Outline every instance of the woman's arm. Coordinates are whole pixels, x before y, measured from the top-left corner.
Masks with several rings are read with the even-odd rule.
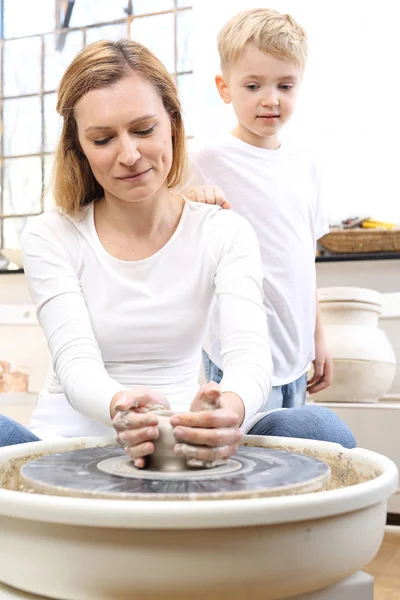
[[[37,316],[46,338],[52,358],[54,371],[69,402],[76,410],[98,421],[111,425],[110,404],[114,395],[125,388],[109,376],[105,368],[99,348],[93,332],[88,311],[79,281],[77,259],[71,253],[69,248],[77,249],[77,241],[63,224],[64,216],[54,214],[49,217],[53,219],[51,227],[41,217],[25,230],[22,239],[25,275],[37,312]]]
[[[232,231],[232,235],[224,245],[219,258],[215,280],[215,293],[218,302],[223,369],[224,375],[221,384],[223,402],[230,406],[240,415],[242,410],[238,398],[242,401],[245,413],[241,421],[246,420],[255,415],[262,407],[270,392],[273,367],[268,338],[267,318],[263,302],[263,290],[262,286],[263,274],[258,242],[255,234],[248,222],[233,213],[221,211],[215,216],[226,221],[226,227]]]
[[[189,413],[174,416],[171,420],[177,442],[175,452],[187,458],[193,466],[213,466],[233,455],[240,440],[240,425],[260,411],[269,395],[271,387],[272,363],[269,345],[266,315],[263,303],[261,259],[257,239],[250,225],[238,215],[219,210],[215,215],[215,222],[208,245],[209,250],[217,264],[215,280],[215,292],[218,302],[224,376],[220,386],[213,382],[203,385],[191,405]]]
[[[269,347],[267,321],[263,301],[261,260],[258,243],[254,231],[248,223],[236,214],[221,210],[215,213],[213,226],[210,231],[210,237],[207,247],[216,263],[215,292],[218,302],[224,376],[220,386],[212,382],[202,386],[192,403],[189,413],[174,416],[171,421],[174,427],[178,444],[176,451],[191,459],[212,465],[218,460],[224,460],[234,453],[240,436],[239,426],[260,411],[268,397],[271,389],[272,361]]]

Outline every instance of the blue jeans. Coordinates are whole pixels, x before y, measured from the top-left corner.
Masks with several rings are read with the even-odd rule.
[[[306,399],[307,375],[305,374],[293,382],[279,386],[274,386],[268,399],[268,410],[279,408],[291,408],[305,405]],[[205,376],[208,381],[215,381],[217,384],[221,382],[223,375],[223,371],[213,363],[206,353],[203,350],[203,365]]]
[[[291,403],[292,398],[305,397],[306,375],[293,383],[273,389],[270,398],[274,392],[277,388],[277,398],[283,398],[281,408],[290,408],[290,410],[278,410],[265,416],[251,428],[248,434],[255,435],[262,435],[317,440],[338,443],[347,448],[353,448],[357,445],[354,435],[344,422],[331,410],[320,406],[298,406]],[[219,383],[222,378],[222,372],[209,358],[207,354],[203,353],[203,362],[206,379]],[[285,399],[285,392],[282,388],[288,388],[286,395],[286,402],[290,402],[289,406],[282,406]],[[267,410],[270,409],[269,398]],[[279,408],[277,405],[270,408]]]
[[[5,416],[0,414],[0,447],[1,447],[19,444],[36,441],[40,441],[39,438],[32,433],[26,428],[15,421]]]

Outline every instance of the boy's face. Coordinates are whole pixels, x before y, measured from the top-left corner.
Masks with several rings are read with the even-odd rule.
[[[279,147],[278,132],[291,116],[294,109],[298,90],[302,76],[301,68],[290,62],[276,58],[259,50],[252,45],[248,45],[239,60],[228,69],[224,76],[217,76],[216,81],[219,92],[225,103],[232,103],[238,122],[234,134],[244,141],[259,147],[274,149]]]

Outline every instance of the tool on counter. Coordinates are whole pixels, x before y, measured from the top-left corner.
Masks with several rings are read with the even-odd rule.
[[[369,217],[359,218],[361,217],[354,217],[341,221],[341,229],[354,229],[360,227],[366,229],[385,229],[389,230],[398,228],[400,226],[398,224],[380,221],[375,220]]]

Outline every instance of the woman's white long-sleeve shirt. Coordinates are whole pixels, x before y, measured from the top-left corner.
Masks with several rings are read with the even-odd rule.
[[[262,290],[262,271],[258,243],[251,227],[242,217],[218,207],[186,202],[178,228],[165,246],[152,256],[140,261],[122,261],[111,256],[101,244],[95,228],[93,205],[84,209],[79,217],[73,219],[53,209],[34,219],[24,231],[22,241],[25,272],[39,321],[47,339],[53,362],[54,379],[40,397],[30,427],[41,437],[56,435],[94,435],[111,426],[110,403],[115,392],[140,385],[164,392],[174,411],[186,412],[198,389],[200,351],[214,300],[218,302],[221,320],[220,327],[224,374],[221,390],[235,392],[245,404],[245,422],[261,410],[269,395],[272,368]]]

